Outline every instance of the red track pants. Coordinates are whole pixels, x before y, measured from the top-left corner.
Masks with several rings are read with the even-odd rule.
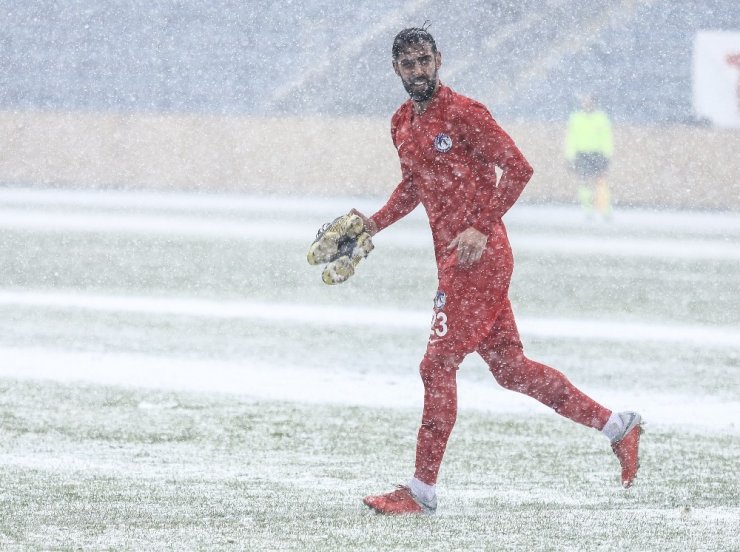
[[[531,396],[563,416],[586,426],[601,430],[612,412],[597,403],[578,389],[560,372],[550,367],[533,361],[524,356],[522,346],[509,302],[507,298],[489,334],[477,345],[476,350],[485,361],[497,382],[505,388]],[[428,484],[435,484],[448,439],[455,423],[457,412],[457,395],[456,376],[458,367],[465,355],[441,352],[435,347],[429,346],[420,366],[420,372],[424,386],[424,405],[421,426],[418,433],[415,477]]]

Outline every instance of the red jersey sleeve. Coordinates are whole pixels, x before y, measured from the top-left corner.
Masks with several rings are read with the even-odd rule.
[[[467,141],[473,158],[477,160],[492,177],[482,184],[476,195],[478,209],[470,221],[471,226],[489,236],[494,222],[499,220],[516,202],[533,173],[533,169],[512,139],[498,124],[482,104],[472,103],[464,111],[462,122],[465,128]],[[489,183],[496,183],[495,169],[497,166],[502,170],[501,180],[491,189],[486,189]]]
[[[412,180],[410,176],[405,176],[395,189],[386,203],[379,211],[370,217],[377,226],[379,231],[399,220],[409,213],[418,205],[420,201]]]
[[[376,213],[370,217],[377,226],[378,231],[382,230],[410,213],[420,202],[420,198],[414,185],[411,173],[402,164],[401,168],[402,172],[402,180],[397,186],[384,206]],[[396,130],[401,111],[399,110],[392,119],[391,132],[393,142],[397,147],[396,138]]]

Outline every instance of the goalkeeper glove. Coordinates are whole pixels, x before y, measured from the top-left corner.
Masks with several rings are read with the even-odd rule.
[[[328,263],[322,274],[322,279],[328,286],[344,282],[353,275],[356,267],[374,248],[369,234],[365,229],[363,221],[359,216],[352,214],[347,214],[339,217],[330,223],[325,224],[318,232],[316,238],[309,248],[307,259],[310,265]]]

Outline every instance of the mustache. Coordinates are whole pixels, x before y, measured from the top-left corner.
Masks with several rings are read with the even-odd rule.
[[[432,97],[434,90],[435,81],[429,78],[422,77],[407,81],[403,81],[404,87],[412,100],[419,101],[425,101]],[[419,89],[414,88],[415,85],[424,85],[423,88]]]

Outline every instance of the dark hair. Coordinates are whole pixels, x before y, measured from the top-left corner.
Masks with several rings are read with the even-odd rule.
[[[434,39],[428,31],[430,25],[427,20],[421,28],[414,27],[404,29],[397,34],[393,42],[392,51],[392,56],[395,61],[403,50],[412,45],[417,45],[423,43],[431,44],[432,52],[436,54],[437,50],[436,44]]]

